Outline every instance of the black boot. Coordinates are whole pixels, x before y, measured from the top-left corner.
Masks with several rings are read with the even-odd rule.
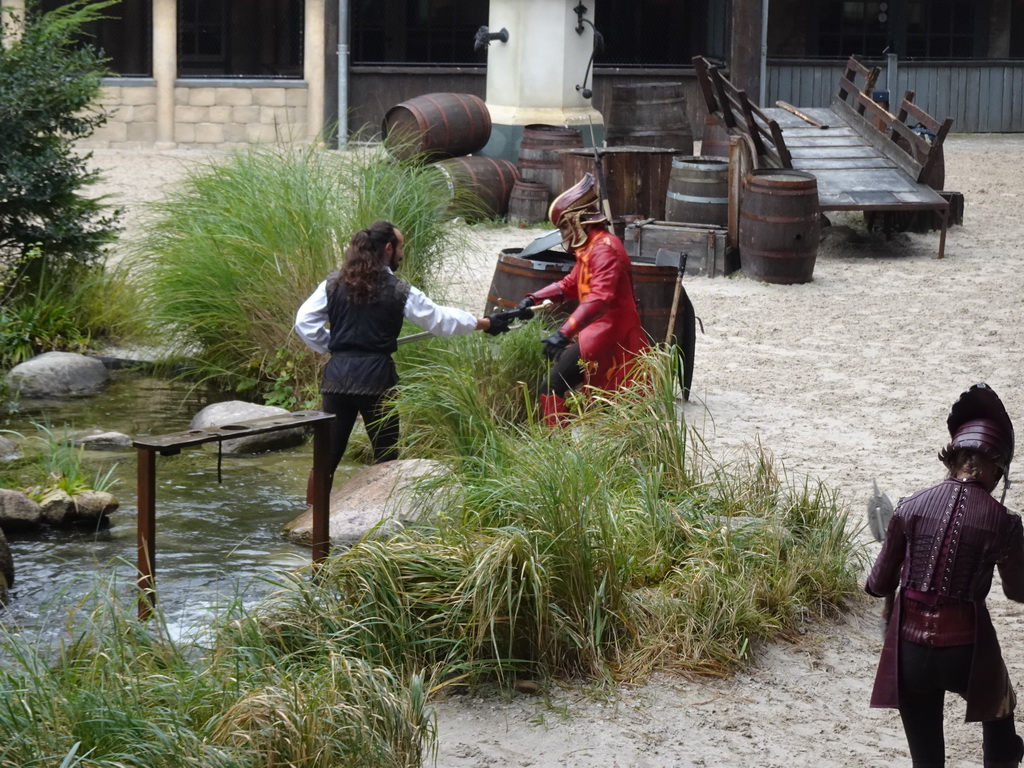
[[[1018,744],[1016,759],[1004,760],[993,760],[985,759],[983,764],[985,768],[1018,768],[1024,756],[1024,739],[1017,735],[1016,739]]]

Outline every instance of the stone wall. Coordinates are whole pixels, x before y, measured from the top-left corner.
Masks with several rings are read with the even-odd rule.
[[[174,89],[174,116],[173,135],[175,144],[182,148],[227,149],[277,142],[307,141],[308,132],[308,89],[304,82],[263,84],[224,84],[223,80],[208,83],[176,85]],[[155,81],[141,79],[128,84],[106,83],[99,104],[110,113],[107,123],[81,144],[91,148],[136,149],[152,148],[157,140],[157,98]]]

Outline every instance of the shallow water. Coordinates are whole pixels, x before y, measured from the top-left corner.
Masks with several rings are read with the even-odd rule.
[[[313,457],[310,443],[298,448],[250,456],[223,455],[219,483],[217,449],[201,446],[156,459],[156,584],[158,597],[172,631],[192,629],[212,607],[239,597],[250,601],[267,592],[275,570],[297,568],[310,562],[310,549],[289,542],[280,535],[281,528],[304,510],[305,485]],[[116,451],[87,451],[84,458],[90,472],[103,472],[116,462],[116,484],[111,490],[120,503],[107,528],[100,530],[45,530],[40,534],[8,534],[16,577],[9,606],[0,612],[0,620],[22,626],[48,621],[43,617],[63,613],[95,585],[115,576],[120,590],[130,595],[137,560],[136,451],[131,447]],[[115,371],[113,380],[101,395],[66,399],[22,401],[19,412],[0,416],[0,429],[13,430],[26,437],[40,434],[32,422],[46,424],[55,434],[83,432],[94,428],[122,432],[133,438],[183,431],[197,411],[219,398],[190,390],[187,386]]]

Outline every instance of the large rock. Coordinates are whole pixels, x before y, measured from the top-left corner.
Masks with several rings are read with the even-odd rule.
[[[55,488],[46,492],[39,500],[39,504],[42,520],[52,526],[61,527],[68,523],[68,519],[73,503],[72,497],[62,489]]]
[[[14,441],[3,435],[0,435],[0,461],[11,461],[20,458],[22,454],[19,445]]]
[[[62,352],[49,352],[37,356],[14,367],[8,374],[8,380],[13,391],[25,398],[57,396],[73,394],[90,394],[100,391],[109,379],[109,373],[101,361],[81,354]]]
[[[0,489],[0,529],[8,531],[30,531],[38,529],[42,523],[42,517],[40,505],[21,492],[8,489]]]
[[[59,527],[78,525],[93,527],[102,527],[107,521],[108,516],[119,508],[119,504],[111,493],[89,490],[71,496],[61,489],[51,489],[39,502],[43,520],[52,526]]]
[[[289,413],[286,409],[240,401],[226,401],[208,406],[199,412],[192,420],[189,429],[203,429],[211,427],[220,427],[254,419],[285,415]],[[220,447],[224,453],[237,454],[250,454],[283,449],[301,445],[305,438],[305,426],[237,438],[225,439]],[[217,443],[206,443],[206,448],[217,450]]]
[[[88,490],[72,496],[72,507],[65,521],[77,525],[86,524],[97,527],[105,523],[110,514],[119,509],[119,503],[112,494],[102,491]]]
[[[423,519],[422,515],[434,515],[435,509],[417,509],[409,487],[418,478],[447,471],[441,462],[422,459],[392,461],[370,466],[360,471],[330,494],[330,508],[329,538],[332,544],[350,545],[360,539],[373,529],[376,536],[388,535],[406,523]],[[306,544],[312,544],[312,507],[282,529],[284,537]]]
[[[75,445],[90,450],[118,450],[132,446],[133,442],[132,437],[120,432],[94,430],[76,437],[74,441]]]

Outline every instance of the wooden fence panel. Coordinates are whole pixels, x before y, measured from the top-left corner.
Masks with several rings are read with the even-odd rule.
[[[907,89],[915,91],[914,102],[939,119],[953,117],[953,133],[995,132],[1024,133],[1024,61],[973,60],[961,63],[898,62],[896,88],[889,88],[891,101],[894,105]],[[771,107],[779,99],[801,107],[828,107],[844,66],[838,62],[787,60],[769,61],[767,71],[766,103],[760,106]],[[878,88],[887,88],[885,61],[872,62],[882,67]]]

